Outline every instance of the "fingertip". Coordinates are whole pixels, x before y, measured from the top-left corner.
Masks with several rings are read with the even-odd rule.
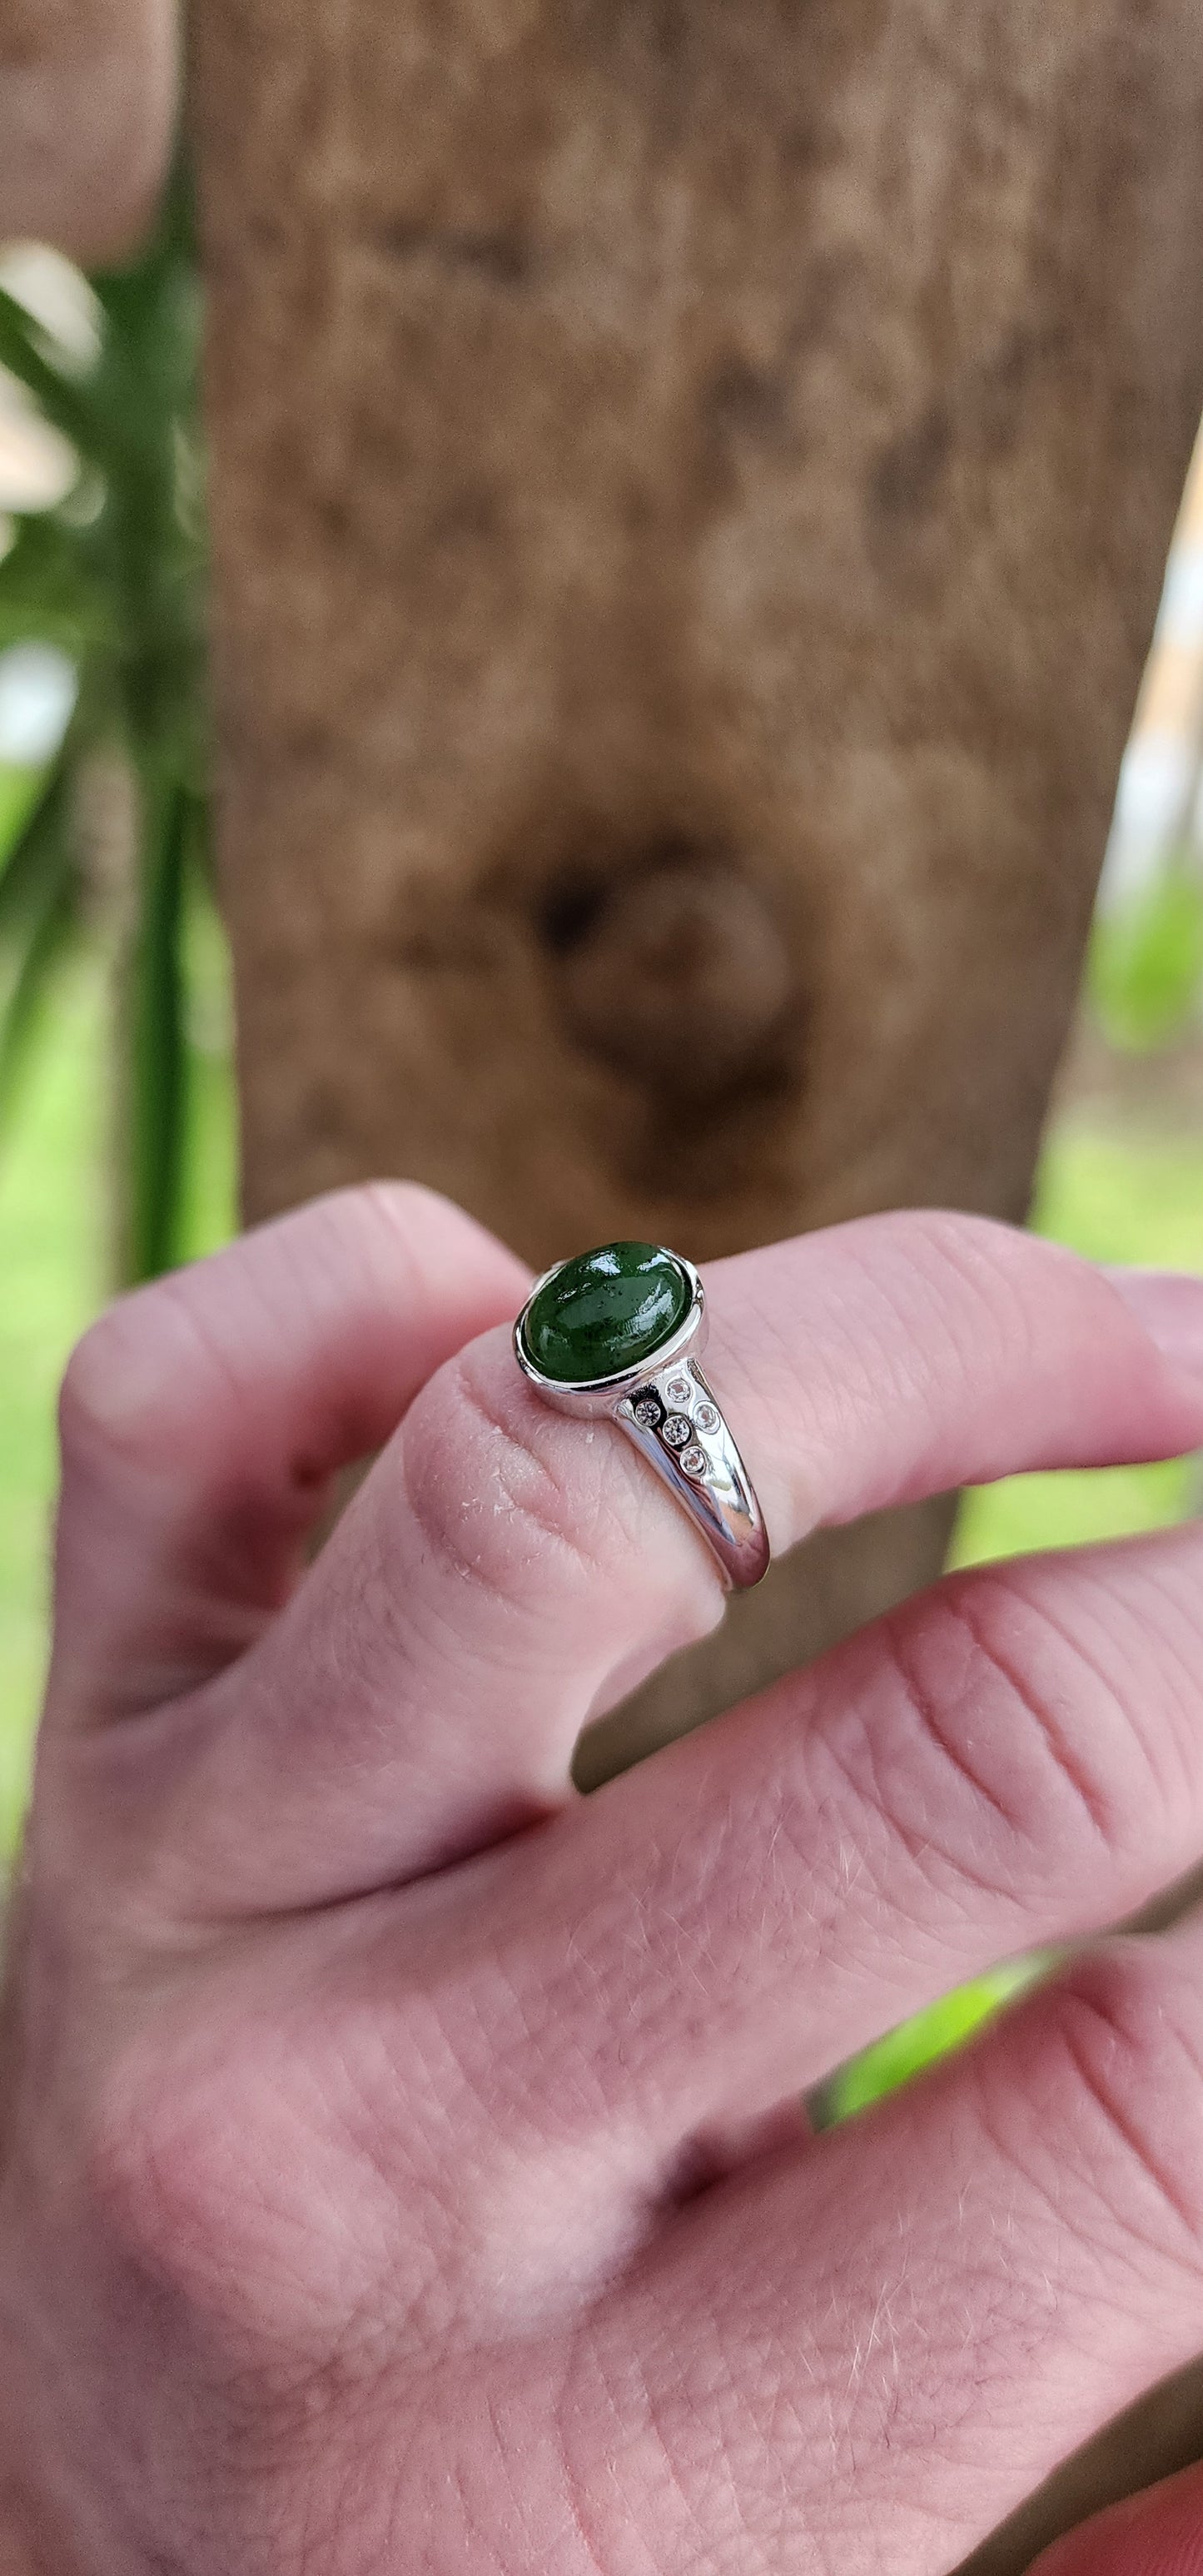
[[[161,1440],[165,1405],[173,1416],[177,1408],[172,1400],[194,1372],[197,1334],[172,1277],[157,1280],[118,1299],[89,1326],[69,1356],[59,1394],[59,1437],[65,1454],[98,1436],[109,1445],[139,1452],[148,1436]]]
[[[1137,1267],[1103,1266],[1102,1274],[1137,1319],[1158,1352],[1187,1383],[1189,1389],[1203,1404],[1203,1279],[1189,1272]]]

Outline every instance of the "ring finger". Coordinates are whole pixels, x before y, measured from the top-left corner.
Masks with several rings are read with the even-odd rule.
[[[581,1725],[722,1612],[714,1564],[688,1522],[617,1433],[557,1417],[521,1381],[504,1334],[473,1344],[428,1384],[290,1607],[242,1662],[222,1675],[198,1710],[165,1832],[176,1902],[205,1912],[285,1907],[328,1900],[443,1864],[496,1838],[565,1797],[572,1748]],[[972,1219],[909,1216],[874,1219],[717,1266],[710,1276],[715,1382],[754,1471],[775,1545],[890,1502],[1027,1467],[1164,1455],[1203,1440],[1203,1378],[1180,1365],[1203,1341],[1193,1284],[1137,1283],[1124,1297],[1098,1272],[1045,1244]]]

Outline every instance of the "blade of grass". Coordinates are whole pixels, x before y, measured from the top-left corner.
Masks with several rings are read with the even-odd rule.
[[[129,1197],[123,1263],[129,1283],[158,1275],[178,1256],[187,1109],[187,1060],[183,956],[185,874],[188,861],[191,799],[178,777],[144,779],[145,813],[139,911],[129,980],[127,1042]]]

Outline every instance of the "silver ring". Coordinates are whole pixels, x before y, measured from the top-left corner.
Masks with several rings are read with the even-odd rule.
[[[697,1359],[708,1332],[704,1288],[693,1264],[661,1246],[618,1242],[555,1264],[536,1283],[514,1326],[514,1351],[525,1376],[549,1404],[576,1418],[610,1417],[640,1451],[708,1543],[729,1586],[745,1589],[761,1580],[771,1554],[761,1508],[734,1436]]]

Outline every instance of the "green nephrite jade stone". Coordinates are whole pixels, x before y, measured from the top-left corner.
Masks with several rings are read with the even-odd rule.
[[[596,1382],[645,1361],[670,1339],[688,1315],[693,1291],[684,1270],[669,1252],[644,1242],[617,1242],[589,1251],[567,1262],[536,1295],[525,1318],[522,1336],[528,1356],[545,1376],[561,1383]]]

